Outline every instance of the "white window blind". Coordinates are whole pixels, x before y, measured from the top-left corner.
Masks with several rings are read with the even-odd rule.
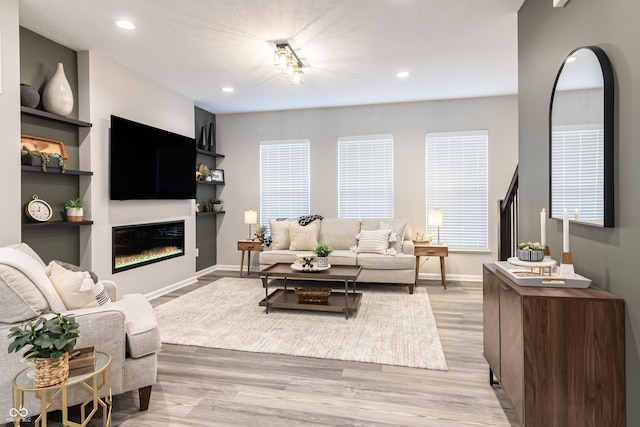
[[[454,249],[481,250],[488,250],[488,131],[428,133],[426,137],[426,164],[427,212],[431,209],[440,209],[443,214],[443,224],[440,228],[440,240]],[[437,235],[438,227],[428,227],[428,233]]]
[[[553,196],[552,217],[561,219],[565,208],[573,215],[577,208],[579,211],[579,221],[601,221],[604,216],[604,155],[604,140],[603,129],[583,130],[556,131],[552,132],[552,192]]]
[[[260,224],[268,228],[268,219],[287,218],[309,215],[310,207],[310,168],[309,139],[301,140],[269,141],[260,141]]]
[[[338,214],[340,218],[394,218],[393,191],[393,135],[377,135],[375,136],[342,137],[338,138],[338,174],[339,210]]]

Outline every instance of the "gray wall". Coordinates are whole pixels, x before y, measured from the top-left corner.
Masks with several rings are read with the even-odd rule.
[[[338,214],[337,176],[337,139],[342,136],[392,134],[394,138],[394,203],[396,218],[408,219],[413,232],[426,230],[425,139],[428,132],[488,129],[489,133],[489,252],[451,252],[446,262],[447,277],[456,280],[480,280],[482,262],[491,262],[497,259],[497,199],[504,197],[517,162],[517,96],[503,96],[499,97],[435,101],[254,113],[217,115],[218,131],[218,151],[226,156],[219,166],[225,170],[226,184],[221,193],[226,212],[219,222],[217,262],[219,267],[236,269],[241,259],[236,247],[237,239],[248,238],[248,227],[243,224],[243,212],[248,209],[259,210],[259,140],[308,138],[311,142],[311,213],[335,218]],[[424,278],[439,279],[439,263],[432,258],[421,269]],[[252,257],[252,264],[257,268],[257,257]]]
[[[640,391],[640,288],[637,283],[637,251],[640,238],[640,192],[636,189],[640,178],[638,163],[640,159],[640,122],[638,118],[640,102],[640,88],[637,83],[640,72],[640,51],[637,46],[640,35],[637,19],[640,15],[640,2],[633,0],[604,1],[600,0],[572,0],[563,8],[553,9],[551,1],[527,0],[519,12],[519,107],[520,233],[522,239],[539,234],[539,212],[542,207],[548,207],[548,127],[549,101],[556,74],[565,57],[577,46],[596,45],[604,49],[611,60],[616,78],[615,113],[615,229],[604,229],[575,224],[571,225],[570,242],[576,272],[591,278],[598,285],[624,298],[626,305],[626,343],[627,401],[628,425],[636,425],[640,417],[640,408],[636,401]],[[550,220],[547,224],[547,239],[553,259],[559,259],[562,247],[562,221]]]

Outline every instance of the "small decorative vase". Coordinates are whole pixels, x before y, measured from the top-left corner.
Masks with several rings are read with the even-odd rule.
[[[320,268],[324,268],[328,267],[329,263],[328,262],[328,257],[317,257],[317,267]]]
[[[198,144],[197,148],[202,150],[206,150],[208,142],[207,137],[206,127],[204,125],[201,129],[201,131],[200,136],[198,140]]]
[[[518,258],[523,261],[536,262],[541,262],[544,258],[544,250],[522,250],[518,249],[517,254]]]
[[[66,220],[69,222],[82,222],[83,218],[83,208],[66,208]]]
[[[36,108],[40,101],[40,95],[36,89],[32,86],[27,84],[20,84],[21,102],[21,106],[32,108]]]
[[[221,212],[223,209],[223,204],[213,204],[213,211],[217,212]]]
[[[211,153],[216,153],[216,120],[214,115],[213,120],[209,125],[208,140],[207,147],[208,151],[213,152]]]
[[[43,92],[42,100],[44,108],[47,111],[64,116],[68,115],[72,112],[74,105],[74,100],[72,90],[64,72],[63,64],[59,62],[56,71],[47,84]]]

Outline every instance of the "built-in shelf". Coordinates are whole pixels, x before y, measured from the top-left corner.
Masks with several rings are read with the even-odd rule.
[[[199,180],[198,179],[197,184],[208,185],[213,185],[215,186],[220,185],[224,185],[224,183],[220,183],[209,181],[205,181]]]
[[[94,173],[90,171],[77,170],[65,169],[63,173],[62,168],[56,168],[48,167],[46,172],[43,172],[40,166],[34,166],[22,165],[20,170],[27,172],[45,173],[50,174],[56,174],[75,175],[90,176]]]
[[[205,150],[200,149],[196,149],[197,154],[205,155],[207,156],[219,158],[223,158],[226,157],[222,154],[215,153]]]
[[[23,106],[21,108],[21,113],[30,116],[37,117],[68,124],[80,127],[92,127],[91,123],[63,116],[45,111],[27,107]]]
[[[221,211],[215,212],[216,211],[212,212],[196,212],[196,215],[199,216],[215,215],[224,214],[225,212],[226,211]]]
[[[76,227],[88,225],[92,225],[94,221],[86,220],[81,222],[61,221],[35,222],[27,222],[22,224],[22,228],[34,228],[57,227]]]

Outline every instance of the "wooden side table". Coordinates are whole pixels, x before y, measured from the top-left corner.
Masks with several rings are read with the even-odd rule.
[[[442,285],[446,290],[446,278],[444,258],[448,256],[448,245],[434,245],[422,243],[415,242],[414,250],[414,254],[416,257],[415,282],[417,284],[420,262],[420,256],[434,256],[440,257],[440,264]]]
[[[246,250],[248,252],[247,263],[247,274],[250,275],[250,261],[251,251],[262,252],[262,244],[260,241],[250,240],[239,240],[237,243],[237,249],[242,251],[241,257],[240,270],[240,277],[244,276],[243,275],[243,266],[244,262],[245,252]]]

